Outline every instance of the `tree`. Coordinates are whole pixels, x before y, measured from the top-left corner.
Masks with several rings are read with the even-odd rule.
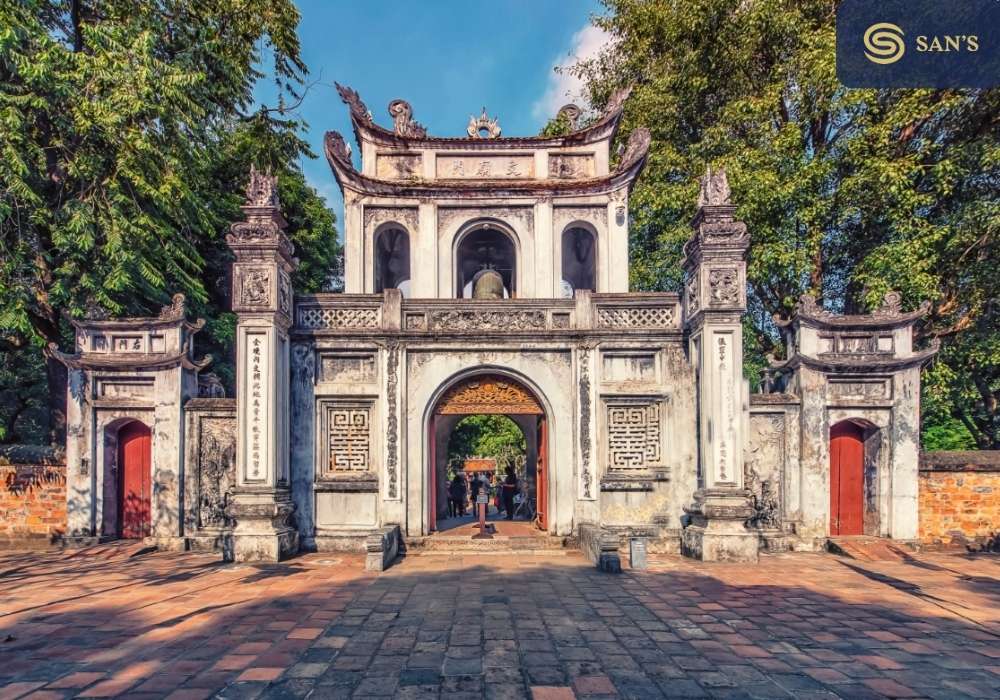
[[[453,429],[448,442],[447,461],[449,465],[462,462],[468,457],[488,457],[497,459],[498,467],[502,469],[508,464],[514,464],[526,454],[526,444],[524,435],[519,427],[509,417],[501,415],[474,415],[463,418]]]
[[[614,90],[628,83],[636,86],[624,112],[623,134],[640,124],[650,129],[654,140],[646,167],[631,199],[632,286],[643,290],[680,290],[680,260],[696,198],[697,178],[709,163],[726,166],[739,216],[748,224],[753,239],[748,269],[749,296],[748,375],[756,376],[766,354],[783,352],[771,316],[789,317],[800,294],[809,291],[834,310],[857,313],[877,305],[885,291],[898,288],[910,309],[926,298],[935,304],[919,340],[940,337],[944,346],[936,365],[925,373],[925,396],[944,407],[930,414],[963,424],[980,447],[1000,447],[1000,353],[995,299],[999,296],[997,239],[1000,228],[1000,90],[847,90],[835,74],[835,7],[831,0],[701,0],[689,3],[656,3],[639,0],[605,0],[609,13],[594,20],[614,37],[604,53],[573,68],[585,81],[592,105],[603,105]]]
[[[240,193],[250,162],[275,171],[303,263],[295,279],[301,292],[320,288],[337,248],[332,216],[307,184],[295,162],[309,151],[298,135],[300,125],[280,106],[299,98],[306,69],[300,57],[296,31],[299,15],[291,0],[25,0],[0,5],[0,123],[4,135],[0,160],[0,352],[37,354],[51,342],[69,349],[73,337],[66,319],[92,313],[151,314],[175,292],[185,293],[195,312],[209,320],[203,339],[226,360],[235,322],[225,312],[227,253],[223,233],[239,212]],[[257,69],[266,45],[280,95],[278,108],[252,111],[254,84],[264,75]],[[46,365],[53,427],[58,431],[64,418],[65,373],[51,358]]]

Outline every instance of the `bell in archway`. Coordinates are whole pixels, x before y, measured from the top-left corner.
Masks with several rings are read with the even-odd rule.
[[[472,298],[477,299],[504,299],[504,286],[502,276],[494,270],[487,269],[479,273],[474,281]]]

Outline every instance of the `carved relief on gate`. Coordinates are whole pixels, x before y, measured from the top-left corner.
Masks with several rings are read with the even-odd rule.
[[[271,305],[271,279],[270,272],[267,268],[239,267],[237,269],[239,295],[237,300],[240,307],[266,307]]]
[[[709,270],[709,304],[713,306],[720,305],[739,305],[741,297],[741,291],[739,281],[739,273],[736,267],[728,267],[724,268],[717,268]]]
[[[539,415],[543,413],[542,407],[531,393],[515,381],[501,376],[479,376],[461,382],[447,391],[438,403],[434,412],[445,415],[494,414],[516,415],[531,414]]]
[[[198,431],[198,527],[203,528],[219,528],[230,527],[233,523],[227,512],[236,483],[236,416],[230,418],[220,417],[205,417],[200,420]]]
[[[368,401],[354,401],[324,400],[322,404],[322,423],[321,430],[323,453],[319,467],[320,478],[335,478],[339,476],[355,476],[372,472],[374,463],[372,451],[373,419],[373,404]]]
[[[744,482],[751,495],[750,501],[754,511],[749,524],[767,529],[779,528],[783,517],[782,490],[784,471],[786,442],[785,429],[785,418],[783,413],[759,413],[750,415],[750,429],[748,443],[744,457]]]
[[[613,399],[605,402],[606,467],[609,472],[616,471],[643,470],[662,465],[663,406],[661,401],[655,400]]]

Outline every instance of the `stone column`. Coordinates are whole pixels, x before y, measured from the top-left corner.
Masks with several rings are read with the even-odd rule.
[[[234,224],[227,239],[236,259],[232,272],[232,309],[238,315],[237,336],[237,481],[231,513],[236,522],[231,543],[226,547],[225,558],[237,561],[277,561],[296,552],[298,548],[298,534],[288,523],[294,508],[289,489],[288,413],[289,409],[289,351],[288,330],[292,321],[293,295],[290,277],[296,263],[292,256],[292,245],[284,233],[287,224],[280,213],[275,178],[251,170],[244,211],[247,221]]]
[[[625,187],[610,193],[608,206],[607,255],[603,261],[598,257],[599,274],[601,281],[597,290],[613,293],[629,293],[628,191]]]
[[[734,219],[735,208],[730,202],[728,185],[724,171],[709,171],[702,180],[698,211],[692,223],[695,233],[686,245],[684,309],[691,358],[697,370],[699,426],[699,489],[695,492],[693,504],[685,510],[691,520],[683,532],[684,554],[703,560],[757,561],[758,536],[744,526],[752,512],[744,486],[743,439],[742,316],[746,308],[746,255],[750,244],[745,224]]]

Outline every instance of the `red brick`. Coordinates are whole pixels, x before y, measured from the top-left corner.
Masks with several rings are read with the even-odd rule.
[[[569,687],[551,686],[531,686],[532,700],[574,700],[575,696],[573,692]]]
[[[280,677],[285,668],[267,667],[256,667],[244,670],[236,680],[239,681],[272,681]]]
[[[575,679],[573,683],[573,688],[577,696],[598,695],[613,695],[618,692],[609,677],[602,675],[594,676],[582,676]]]

